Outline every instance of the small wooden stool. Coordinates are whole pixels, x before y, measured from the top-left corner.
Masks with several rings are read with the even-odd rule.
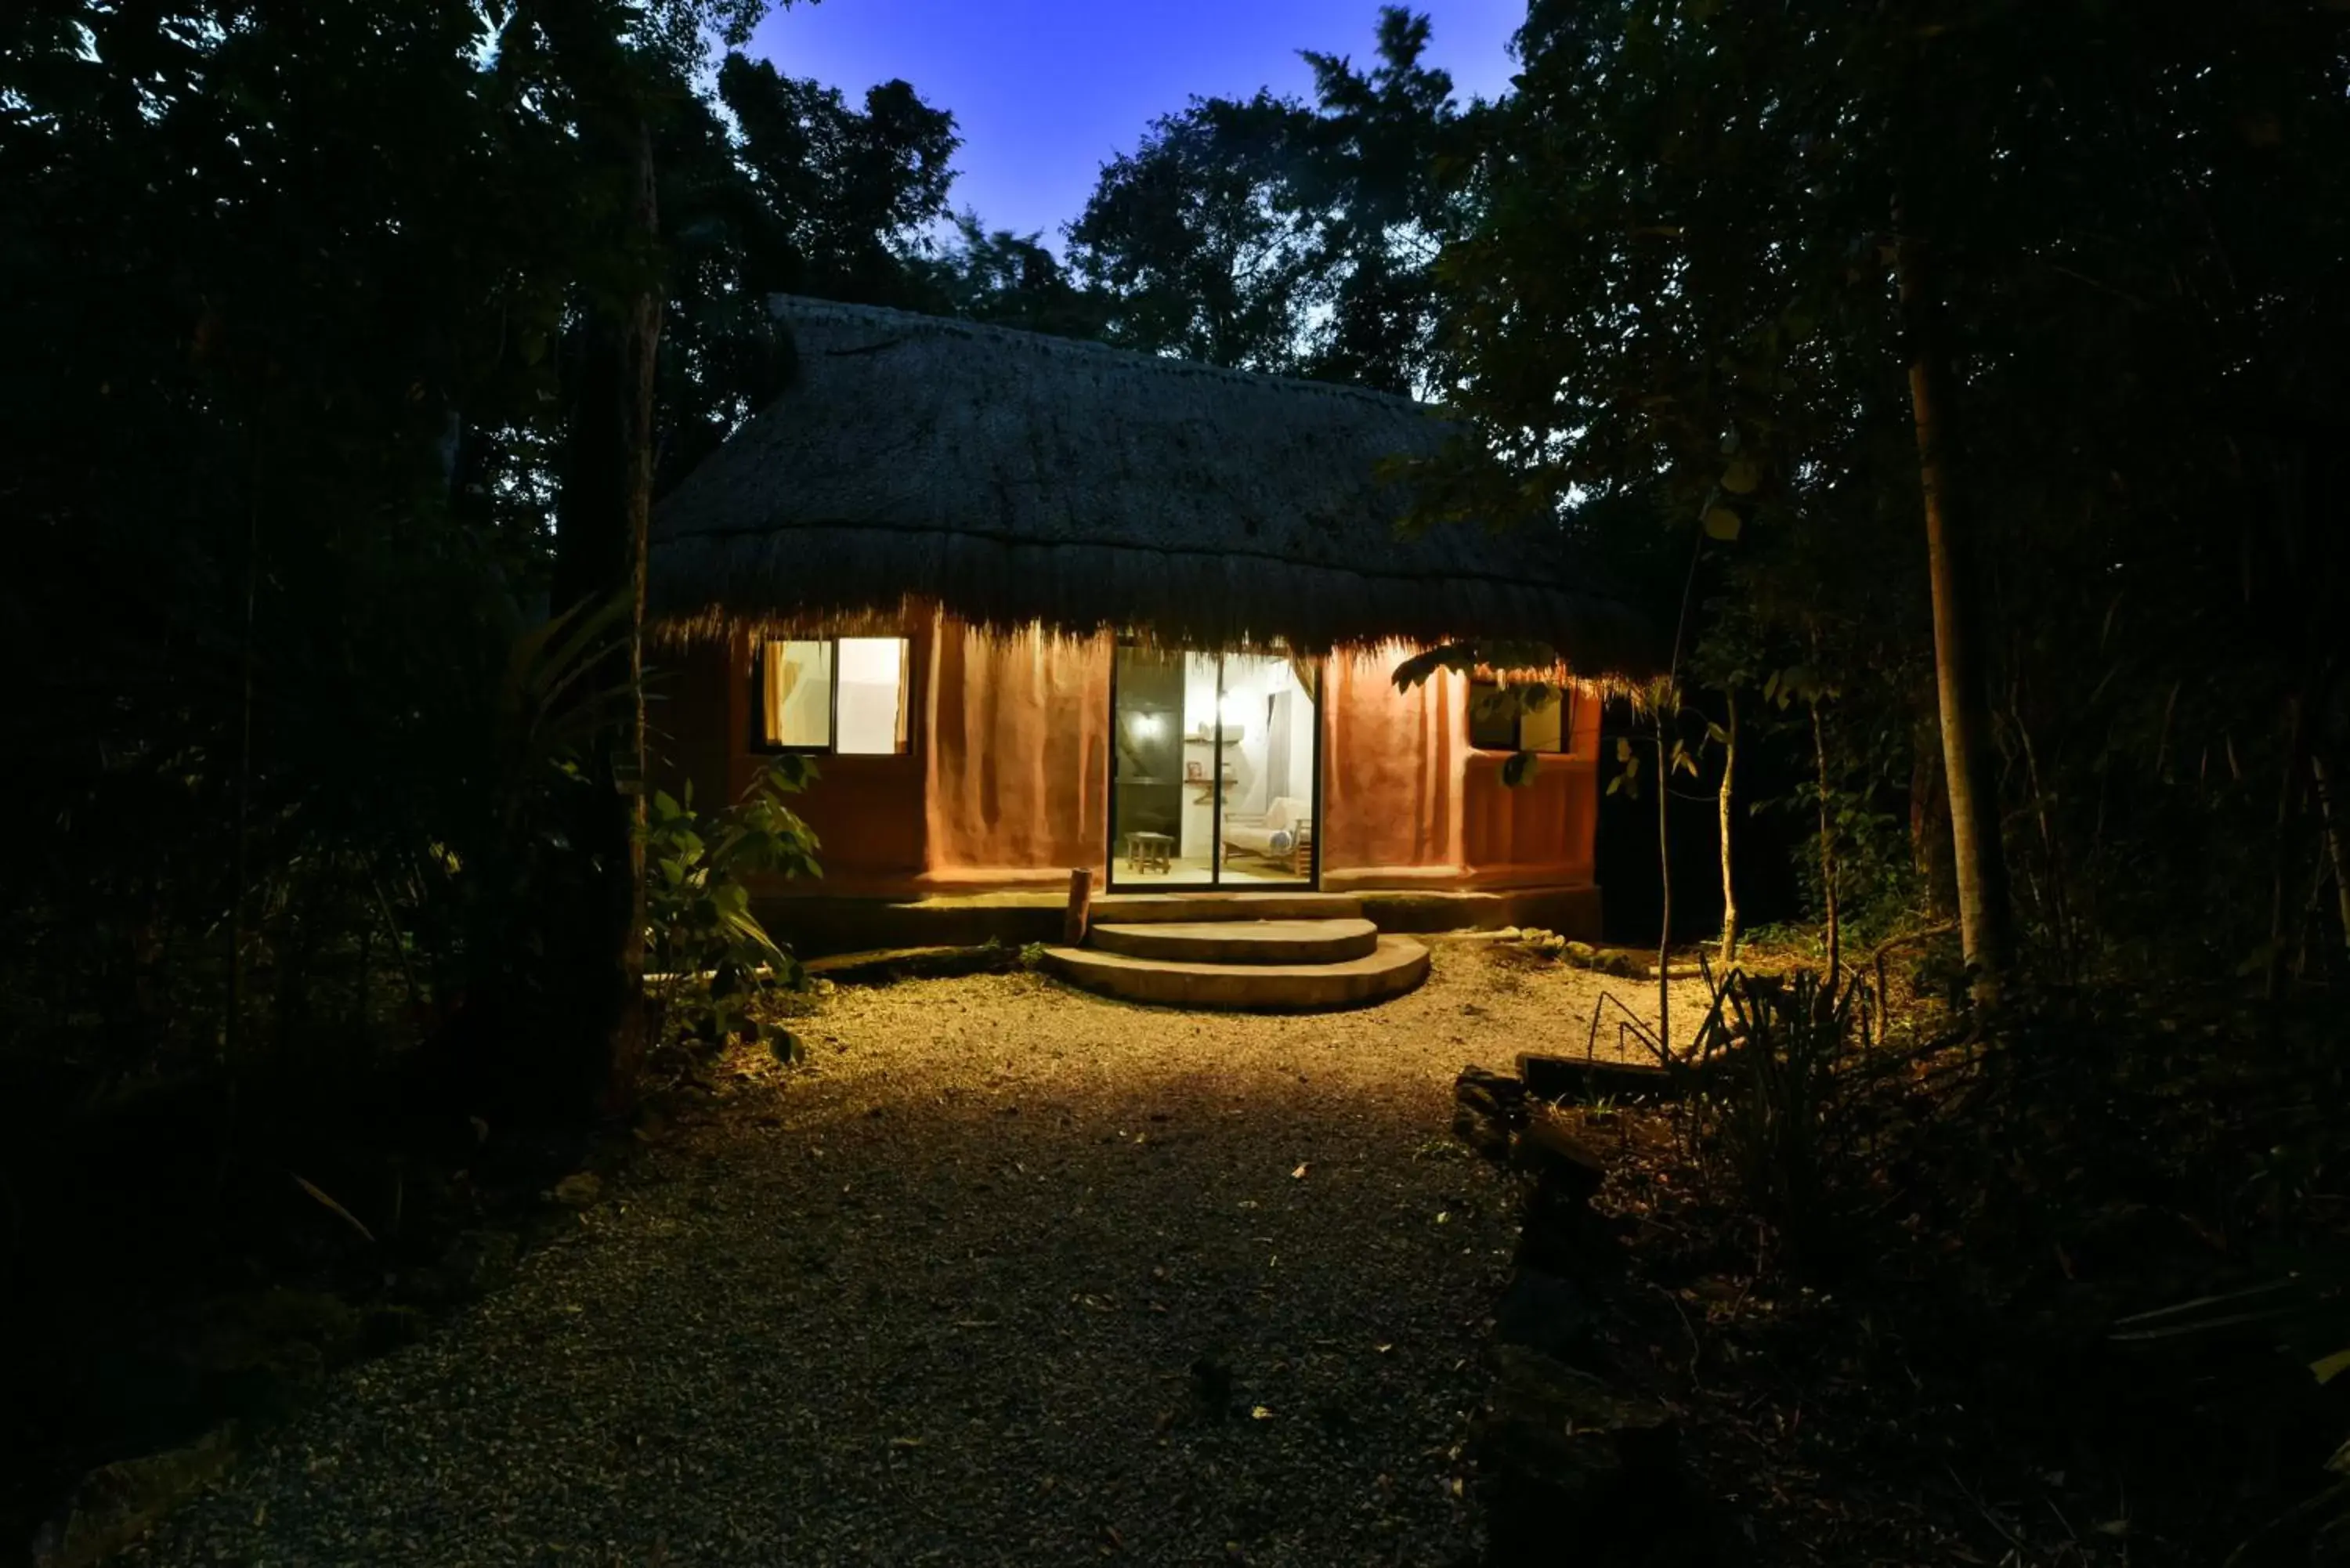
[[[1154,832],[1132,832],[1127,836],[1127,848],[1129,869],[1138,874],[1158,873],[1163,875],[1170,873],[1174,841],[1171,836]]]

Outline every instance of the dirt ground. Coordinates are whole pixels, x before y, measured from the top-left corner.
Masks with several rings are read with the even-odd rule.
[[[1481,1353],[1514,1230],[1512,1179],[1468,1158],[1447,1136],[1451,1079],[1469,1062],[1506,1068],[1520,1049],[1582,1050],[1603,994],[1652,1016],[1655,987],[1448,943],[1420,991],[1361,1012],[1279,1017],[1178,1012],[1108,1002],[1024,973],[838,989],[797,1020],[805,1062],[731,1061],[714,1096],[660,1129],[562,1240],[526,1257],[515,1282],[423,1344],[359,1368],[134,1554],[144,1563],[1448,1563],[1476,1547],[1459,1450],[1483,1386]],[[1676,1010],[1692,1026],[1701,987],[1681,982]]]

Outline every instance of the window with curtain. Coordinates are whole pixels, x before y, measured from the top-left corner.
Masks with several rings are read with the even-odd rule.
[[[815,639],[769,639],[761,644],[754,672],[757,739],[764,749],[831,753],[843,755],[894,754],[907,751],[910,662],[907,639],[896,638],[839,638]]]

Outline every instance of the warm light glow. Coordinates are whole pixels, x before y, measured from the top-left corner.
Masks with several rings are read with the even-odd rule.
[[[843,754],[889,754],[900,751],[903,743],[907,658],[907,643],[898,638],[844,638],[839,639],[835,701],[837,726],[834,750]]]
[[[1236,734],[1244,730],[1248,711],[1248,694],[1228,691],[1222,694],[1219,705],[1219,715],[1222,725],[1229,734]]]
[[[1162,719],[1157,713],[1137,713],[1129,717],[1129,726],[1131,733],[1139,741],[1155,740],[1159,736],[1162,726]]]

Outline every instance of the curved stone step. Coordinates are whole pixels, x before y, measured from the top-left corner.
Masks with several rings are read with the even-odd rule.
[[[1367,919],[1292,919],[1201,922],[1102,923],[1092,926],[1086,940],[1087,947],[1132,957],[1179,961],[1249,964],[1325,964],[1368,956],[1378,948],[1378,929]]]
[[[1366,1005],[1402,994],[1417,986],[1429,971],[1429,949],[1407,938],[1379,937],[1369,955],[1334,962],[1313,964],[1211,963],[1139,958],[1099,950],[1056,947],[1046,950],[1046,964],[1055,973],[1084,989],[1133,1002],[1195,1009],[1283,1011],[1318,1011]]]
[[[1195,922],[1242,919],[1305,919],[1360,918],[1367,914],[1361,898],[1318,892],[1253,892],[1228,888],[1179,893],[1123,891],[1098,893],[1090,903],[1093,919],[1116,923]]]

